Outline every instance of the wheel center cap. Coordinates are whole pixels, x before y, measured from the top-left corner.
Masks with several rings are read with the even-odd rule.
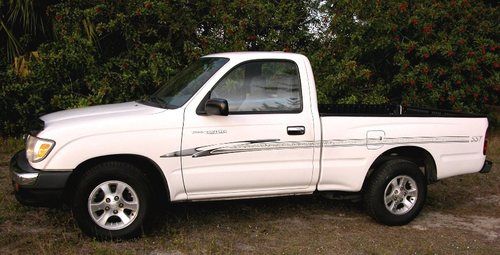
[[[395,189],[394,192],[394,194],[395,200],[400,202],[401,201],[402,201],[405,196],[405,192],[398,188],[399,189]]]
[[[120,200],[111,199],[111,201],[107,202],[106,202],[110,207],[114,208],[118,208],[119,203],[120,205]]]

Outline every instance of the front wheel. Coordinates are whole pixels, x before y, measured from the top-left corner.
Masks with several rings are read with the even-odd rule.
[[[412,162],[405,160],[392,160],[387,162],[374,172],[369,181],[364,196],[364,202],[369,215],[379,222],[390,226],[407,224],[417,216],[423,207],[425,201],[427,189],[425,177],[417,165]]]
[[[94,167],[86,172],[82,177],[77,188],[73,202],[73,214],[79,226],[87,235],[101,239],[122,238],[130,238],[138,236],[142,233],[146,220],[151,213],[151,193],[146,176],[136,167],[127,163],[121,162],[105,162]]]

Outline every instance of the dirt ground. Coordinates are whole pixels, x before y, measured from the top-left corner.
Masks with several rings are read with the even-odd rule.
[[[400,227],[388,227],[376,223],[365,214],[361,204],[347,201],[333,201],[316,196],[312,196],[182,204],[175,204],[163,213],[152,232],[137,240],[109,242],[100,242],[82,235],[71,217],[71,212],[62,210],[25,207],[15,201],[8,173],[8,160],[12,153],[0,153],[0,254],[170,254],[174,255],[189,254],[429,254],[500,254],[500,131],[490,136],[489,159],[496,163],[490,174],[473,174],[446,179],[430,186],[426,205],[418,218],[408,225]]]

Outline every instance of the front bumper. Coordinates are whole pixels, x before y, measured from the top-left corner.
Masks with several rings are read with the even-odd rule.
[[[482,170],[481,168],[480,173],[489,173],[491,170],[493,164],[494,163],[488,160],[486,160],[484,164]]]
[[[52,207],[61,205],[64,189],[67,181],[72,171],[64,170],[59,170],[55,171],[45,170],[43,171],[32,168],[27,159],[25,151],[24,150],[15,154],[10,161],[10,173],[16,199],[21,203],[25,205]]]

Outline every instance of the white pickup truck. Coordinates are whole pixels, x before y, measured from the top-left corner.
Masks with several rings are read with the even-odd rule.
[[[276,52],[243,52],[206,55],[174,77],[147,100],[67,110],[42,116],[39,128],[27,136],[26,148],[11,159],[11,174],[17,199],[23,204],[43,206],[65,203],[73,210],[73,214],[84,233],[100,238],[125,238],[139,235],[160,204],[171,202],[234,199],[313,194],[362,194],[367,211],[376,221],[389,225],[405,225],[418,215],[424,204],[428,184],[450,176],[490,171],[492,163],[486,160],[486,133],[488,122],[485,116],[389,105],[318,105],[312,69],[307,58],[299,54]]]

